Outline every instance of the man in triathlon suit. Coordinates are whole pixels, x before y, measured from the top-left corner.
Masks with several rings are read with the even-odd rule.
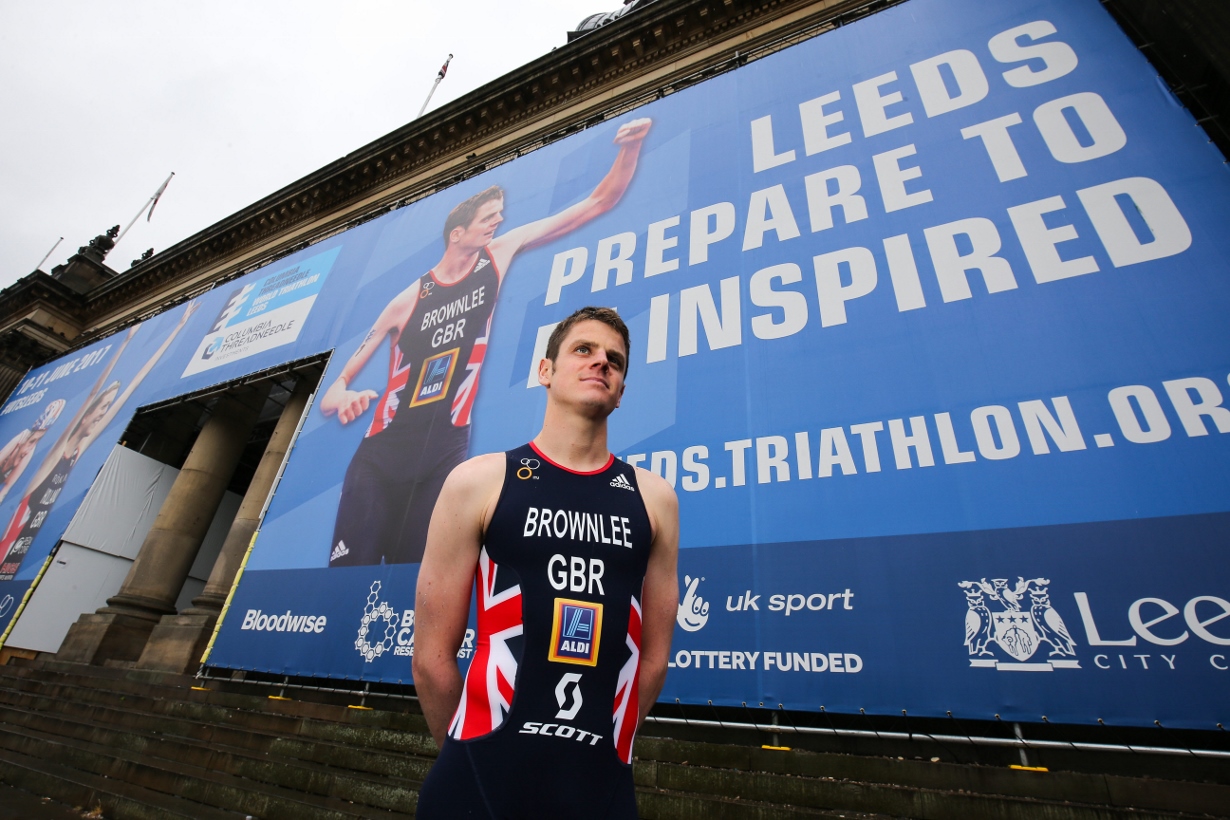
[[[659,476],[615,459],[607,449],[607,417],[620,403],[628,359],[628,330],[613,309],[584,308],[561,323],[553,333],[537,374],[548,394],[543,428],[531,443],[509,452],[474,457],[451,471],[435,508],[417,586],[414,679],[424,714],[441,752],[420,793],[417,816],[420,820],[443,818],[635,818],[637,814],[631,767],[633,737],[663,685],[678,600],[677,577],[678,510],[674,490]],[[467,625],[471,588],[477,586],[477,642],[464,683],[455,660]]]
[[[420,562],[431,512],[444,481],[451,469],[466,458],[470,419],[498,290],[516,254],[559,238],[615,207],[632,179],[650,119],[638,119],[620,126],[614,140],[620,150],[609,172],[587,198],[557,214],[494,236],[503,219],[503,189],[494,185],[456,206],[444,225],[445,254],[434,267],[399,294],[384,309],[361,344],[321,400],[321,411],[347,425],[361,417],[378,394],[372,390],[350,387],[377,348],[388,338],[390,360],[386,393],[380,397],[365,436],[346,471],[331,544],[329,566]]]

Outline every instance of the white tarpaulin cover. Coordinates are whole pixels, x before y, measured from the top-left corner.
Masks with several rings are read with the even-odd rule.
[[[117,593],[179,471],[177,469],[117,445],[107,460],[63,536],[59,549],[10,635],[5,645],[46,652],[56,652],[67,632],[80,615],[104,606],[107,598]],[[242,498],[228,491],[220,505],[175,606],[182,611],[202,590]]]
[[[178,473],[175,468],[117,445],[103,466],[72,521],[62,536],[62,540],[104,553],[135,559],[145,535],[151,527]]]

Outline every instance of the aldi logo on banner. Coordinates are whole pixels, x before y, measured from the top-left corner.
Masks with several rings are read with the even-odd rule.
[[[410,405],[415,406],[436,401],[445,397],[454,371],[460,348],[455,348],[425,359]]]
[[[1003,671],[1048,671],[1080,668],[1079,661],[1075,659],[1075,644],[1062,618],[1051,604],[1048,592],[1049,580],[1042,578],[1027,580],[1019,576],[1014,587],[1009,589],[1007,579],[999,579],[959,582],[958,586],[964,591],[968,608],[965,620],[965,644],[969,653],[971,667],[988,667]],[[1033,658],[1044,645],[1050,648],[1045,660]],[[1000,660],[992,647],[996,647],[1011,660]]]
[[[555,602],[553,625],[549,656],[549,661],[593,666],[597,665],[602,617],[602,604],[557,598]]]
[[[262,352],[295,342],[340,251],[337,247],[236,289],[231,295],[209,331],[201,341],[182,374],[182,378],[240,360]]]

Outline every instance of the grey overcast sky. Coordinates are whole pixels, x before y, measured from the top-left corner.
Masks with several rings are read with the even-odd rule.
[[[0,288],[31,272],[60,235],[64,240],[42,267],[47,272],[111,225],[126,225],[172,170],[177,174],[148,224],[143,217],[108,257],[108,264],[121,272],[148,247],[162,250],[415,118],[448,52],[456,57],[430,104],[432,110],[566,43],[566,32],[589,14],[617,9],[621,0],[535,0],[531,2],[388,0],[212,0],[206,3],[181,0],[0,0],[0,273]]]

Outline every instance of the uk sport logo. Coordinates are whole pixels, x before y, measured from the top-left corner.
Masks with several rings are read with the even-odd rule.
[[[1075,654],[1075,644],[1062,618],[1052,605],[1048,591],[1051,581],[1044,578],[1026,579],[1020,576],[1011,588],[1005,578],[958,582],[966,597],[965,640],[971,667],[993,668],[999,671],[1047,671],[1081,668]],[[1045,659],[1033,659],[1044,644],[1050,648]]]
[[[629,482],[625,476],[621,473],[616,476],[610,483],[610,486],[635,492],[636,488]]]

